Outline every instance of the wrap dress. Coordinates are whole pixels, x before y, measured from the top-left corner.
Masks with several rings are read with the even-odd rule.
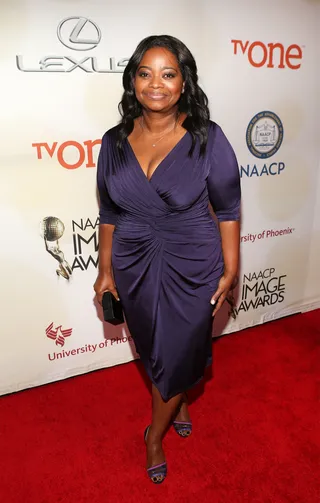
[[[205,154],[201,156],[198,142],[192,155],[188,155],[192,143],[191,134],[187,132],[160,163],[149,180],[141,168],[128,140],[124,141],[123,150],[124,156],[120,156],[116,145],[118,125],[104,134],[98,160],[97,180],[100,199],[100,224],[115,224],[112,243],[112,266],[117,290],[122,303],[126,321],[139,355],[148,375],[165,401],[195,385],[203,376],[205,368],[212,360],[212,307],[210,300],[224,271],[224,266],[219,229],[209,209],[209,201],[219,222],[238,220],[240,211],[240,181],[238,164],[233,150],[221,128],[210,120],[208,126],[208,141]]]

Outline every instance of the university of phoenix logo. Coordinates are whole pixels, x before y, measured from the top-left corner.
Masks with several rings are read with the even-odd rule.
[[[31,66],[26,66],[23,55],[16,55],[16,65],[18,69],[23,72],[32,72],[69,73],[77,69],[79,69],[87,73],[123,73],[124,69],[128,62],[129,58],[122,58],[118,60],[114,57],[109,57],[104,65],[101,65],[96,56],[86,56],[79,60],[72,55],[52,55],[44,56],[35,64]],[[102,35],[99,26],[92,20],[86,17],[72,16],[63,19],[58,25],[57,32],[57,36],[62,45],[74,51],[90,51],[96,48],[101,41]]]
[[[54,326],[53,322],[48,325],[48,326],[45,331],[47,337],[55,341],[55,344],[60,346],[63,347],[65,343],[65,338],[71,336],[72,332],[72,328],[62,330],[62,325],[60,325],[54,328]]]
[[[268,68],[276,68],[283,69],[287,68],[293,70],[297,70],[301,67],[302,53],[302,47],[296,44],[293,44],[286,48],[280,43],[271,43],[265,44],[260,41],[252,42],[232,39],[231,42],[233,45],[233,51],[234,55],[242,54],[246,55],[251,66],[258,68],[266,66]]]

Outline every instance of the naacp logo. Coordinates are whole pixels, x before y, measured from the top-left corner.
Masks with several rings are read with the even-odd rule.
[[[88,18],[80,17],[69,17],[62,20],[59,24],[57,30],[57,34],[58,38],[63,45],[73,50],[84,51],[90,50],[96,47],[99,43],[101,39],[101,31],[97,24]]]
[[[65,343],[65,339],[66,337],[70,337],[72,333],[72,328],[62,330],[62,325],[60,325],[54,328],[54,325],[52,321],[48,326],[45,331],[47,337],[55,341],[55,344],[60,346],[63,347]]]
[[[248,148],[254,156],[262,159],[272,157],[279,149],[283,140],[283,126],[281,120],[275,113],[268,111],[264,111],[255,115],[251,120],[248,126],[246,134],[246,140]]]

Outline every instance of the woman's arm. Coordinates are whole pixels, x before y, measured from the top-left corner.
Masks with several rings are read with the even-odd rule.
[[[113,234],[115,227],[114,225],[106,224],[100,224],[99,229],[99,271],[98,276],[94,285],[94,289],[96,293],[98,302],[101,304],[102,302],[102,297],[104,292],[109,291],[113,294],[116,299],[119,299],[118,293],[115,285],[112,270],[112,263],[111,259],[112,251],[112,242]]]
[[[106,183],[108,168],[108,158],[107,154],[108,144],[108,138],[106,133],[103,138],[98,160],[97,178],[97,182],[100,200],[99,217],[100,217],[99,234],[99,271],[97,279],[94,285],[94,289],[99,303],[101,303],[104,291],[109,291],[118,299],[118,294],[115,285],[112,270],[112,244],[113,234],[118,216],[118,209],[110,197]]]
[[[236,277],[239,265],[240,247],[240,225],[239,221],[225,221],[219,223],[219,227],[221,236],[222,243],[222,247],[224,262],[224,275],[234,278]]]
[[[215,315],[222,305],[228,296],[228,293],[237,285],[237,273],[239,264],[240,248],[240,226],[239,221],[225,221],[219,223],[219,227],[221,236],[223,257],[224,261],[224,274],[220,280],[218,288],[211,299],[211,304],[215,306],[213,313]]]
[[[115,226],[110,224],[100,224],[99,227],[99,274],[112,274],[112,265],[111,260],[113,231],[114,233]]]
[[[233,150],[230,144],[219,126],[216,125],[211,129],[212,147],[210,162],[210,169],[207,180],[208,193],[210,201],[219,223],[224,264],[224,273],[219,283],[218,288],[212,297],[211,302],[215,306],[214,315],[218,311],[226,298],[230,290],[235,287],[237,279],[237,273],[239,264],[240,244],[240,207],[241,195],[239,170],[237,160]]]

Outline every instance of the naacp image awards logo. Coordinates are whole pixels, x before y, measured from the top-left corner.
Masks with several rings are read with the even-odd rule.
[[[274,155],[279,149],[283,140],[283,126],[281,120],[275,113],[268,111],[264,111],[255,115],[251,120],[248,126],[246,134],[246,139],[248,148],[253,155],[261,159],[268,158]]]
[[[45,247],[47,252],[58,262],[59,266],[56,270],[56,274],[68,280],[72,274],[72,270],[69,264],[66,260],[63,252],[60,248],[59,241],[64,233],[65,227],[63,223],[59,218],[52,216],[48,216],[43,219],[40,224],[40,234],[44,241]]]
[[[240,304],[234,309],[237,316],[242,311],[246,312],[275,305],[284,301],[286,292],[286,281],[287,275],[277,271],[275,267],[270,267],[263,270],[246,273],[243,275]]]
[[[55,216],[47,216],[40,222],[40,234],[44,241],[46,251],[60,264],[56,270],[57,275],[69,280],[75,269],[86,271],[90,267],[98,268],[98,254],[99,242],[98,238],[99,216],[92,220],[89,218],[82,218],[71,221],[72,234],[73,252],[68,247],[68,262],[61,248],[60,241],[65,231],[65,225],[60,219]]]

